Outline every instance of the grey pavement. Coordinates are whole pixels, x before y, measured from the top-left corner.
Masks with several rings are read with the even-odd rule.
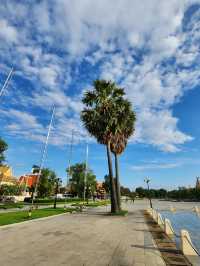
[[[135,205],[127,203],[124,208],[129,209],[129,215],[125,217],[109,216],[105,213],[109,211],[109,207],[101,207],[89,209],[83,213],[77,214],[67,214],[43,220],[37,220],[19,224],[0,228],[0,266],[9,266],[14,265],[19,266],[32,265],[51,266],[63,265],[72,266],[102,266],[106,265],[113,266],[117,265],[124,266],[160,266],[165,264],[156,246],[140,209],[145,209],[148,205],[148,201],[136,201]]]

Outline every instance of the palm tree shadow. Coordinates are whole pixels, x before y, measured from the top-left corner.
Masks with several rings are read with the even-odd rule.
[[[159,251],[157,250],[161,251],[159,252],[170,253],[177,254],[181,254],[180,250],[175,250],[177,249],[166,247],[168,248],[158,248],[149,246],[139,245],[131,245],[131,247],[135,248],[139,248],[149,250]]]

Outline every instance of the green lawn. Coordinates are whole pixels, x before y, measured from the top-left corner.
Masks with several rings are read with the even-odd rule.
[[[32,216],[30,219],[28,216],[28,211],[20,211],[5,213],[1,213],[0,216],[0,226],[8,224],[19,223],[21,222],[39,218],[50,216],[63,213],[75,211],[71,208],[67,208],[65,212],[63,208],[55,208],[57,209],[49,208],[44,208],[46,209],[41,209],[35,210],[32,212]]]
[[[16,203],[0,203],[0,209],[6,209],[19,208],[19,209],[24,207],[26,205],[31,205],[31,203],[23,202],[18,202]],[[40,205],[52,205],[52,207],[54,203],[54,199],[50,199],[46,198],[47,199],[36,199],[34,202],[35,204]],[[82,199],[72,198],[70,199],[57,199],[57,204],[72,203],[77,203],[82,201]]]

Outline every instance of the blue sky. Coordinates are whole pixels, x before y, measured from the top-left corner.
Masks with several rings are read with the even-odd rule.
[[[95,0],[24,1],[2,0],[0,8],[0,81],[1,87],[12,66],[15,70],[12,80],[0,101],[0,134],[8,143],[7,161],[13,168],[15,176],[29,172],[32,165],[40,162],[41,152],[45,139],[53,105],[56,109],[45,166],[53,169],[66,182],[66,170],[69,158],[69,145],[73,128],[75,132],[72,162],[79,162],[85,159],[86,140],[89,142],[89,164],[100,181],[107,172],[107,165],[105,147],[97,144],[94,139],[90,138],[82,126],[79,116],[82,106],[81,99],[85,90],[91,88],[94,79],[101,78],[112,80],[125,89],[127,96],[132,103],[137,115],[136,130],[125,152],[120,158],[122,184],[133,188],[143,185],[144,176],[150,176],[153,188],[164,187],[169,189],[180,186],[193,186],[196,178],[200,173],[200,127],[199,107],[200,97],[199,92],[200,74],[199,70],[200,56],[199,50],[200,36],[200,0],[173,0],[169,1],[151,0]]]

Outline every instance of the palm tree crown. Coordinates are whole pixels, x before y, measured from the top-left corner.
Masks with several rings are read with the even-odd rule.
[[[95,137],[99,143],[103,144],[107,144],[110,140],[112,136],[116,133],[118,122],[115,116],[117,108],[119,102],[123,100],[124,93],[123,89],[116,87],[115,83],[109,81],[101,80],[96,80],[94,83],[95,90],[91,91],[87,91],[84,96],[82,101],[87,106],[83,110],[81,114],[81,118],[84,123],[85,127],[91,135]]]

